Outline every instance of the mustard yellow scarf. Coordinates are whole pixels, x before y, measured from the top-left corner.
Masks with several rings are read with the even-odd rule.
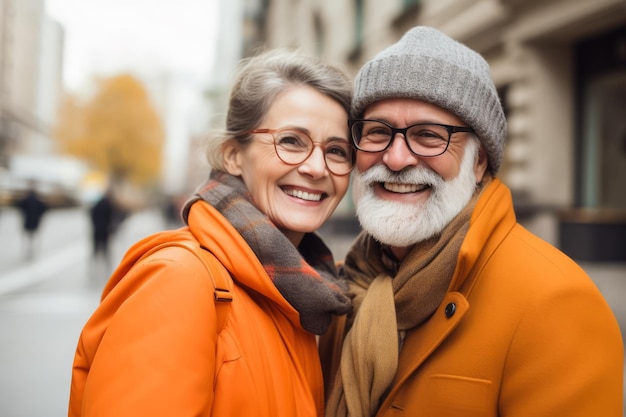
[[[327,404],[326,417],[371,417],[375,414],[396,373],[399,353],[399,335],[423,322],[434,312],[444,297],[453,275],[459,250],[468,229],[471,215],[479,194],[479,189],[470,202],[448,225],[440,234],[429,240],[417,244],[412,248],[395,273],[386,264],[382,246],[363,231],[358,237],[345,260],[345,271],[353,300],[353,316],[348,319],[349,330],[346,336],[341,356],[340,370],[336,376]]]

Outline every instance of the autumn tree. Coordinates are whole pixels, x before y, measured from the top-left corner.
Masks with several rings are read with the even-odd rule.
[[[76,97],[68,96],[61,105],[57,124],[55,128],[55,136],[62,148],[69,153],[87,160],[97,169],[118,180],[125,180],[137,184],[153,183],[160,176],[164,138],[164,132],[160,118],[151,103],[145,88],[137,79],[130,75],[121,75],[100,80],[94,95],[83,104]]]

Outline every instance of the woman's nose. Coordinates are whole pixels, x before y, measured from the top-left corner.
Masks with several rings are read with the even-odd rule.
[[[321,146],[314,146],[313,150],[311,154],[306,160],[302,162],[298,168],[299,172],[305,173],[315,178],[323,177],[328,173],[327,169],[324,155],[324,151]]]

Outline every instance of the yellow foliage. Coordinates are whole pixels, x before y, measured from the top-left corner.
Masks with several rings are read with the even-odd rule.
[[[101,80],[94,96],[83,105],[74,97],[67,97],[62,104],[54,134],[61,147],[69,153],[86,159],[91,162],[94,168],[106,172],[117,178],[123,178],[135,183],[143,184],[153,182],[158,179],[161,171],[162,153],[164,142],[164,131],[160,118],[152,105],[145,89],[137,79],[130,75],[121,75]]]

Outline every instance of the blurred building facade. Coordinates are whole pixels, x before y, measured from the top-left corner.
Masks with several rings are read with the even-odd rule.
[[[46,15],[44,0],[0,0],[0,166],[7,163],[6,156],[14,152],[29,151],[48,152],[53,148],[50,136],[51,125],[56,115],[56,107],[62,91],[63,33],[61,26]]]
[[[210,167],[208,166],[205,149],[212,130],[223,128],[228,99],[236,65],[241,58],[249,54],[244,51],[246,40],[255,37],[251,35],[246,35],[246,31],[257,26],[246,24],[247,16],[253,16],[257,13],[252,11],[257,9],[256,0],[239,0],[237,1],[218,1],[218,15],[219,29],[215,40],[214,59],[209,82],[204,91],[204,104],[195,110],[204,116],[199,118],[203,123],[201,129],[195,130],[189,139],[186,158],[188,162],[184,188],[178,190],[178,194],[188,194],[193,191],[208,178]]]
[[[354,76],[361,65],[385,47],[398,40],[405,31],[415,25],[433,26],[481,53],[491,65],[493,78],[499,91],[509,124],[506,150],[499,177],[512,189],[519,219],[526,227],[578,259],[593,261],[626,261],[626,119],[626,0],[392,0],[383,2],[375,0],[257,0],[252,14],[246,16],[248,39],[246,53],[252,53],[254,45],[299,47],[344,67]]]
[[[63,33],[61,26],[46,15],[44,0],[0,0],[0,181],[1,191],[18,185],[15,178],[9,175],[13,159],[17,156],[30,155],[44,156],[55,152],[55,146],[51,136],[51,130],[62,91]]]

